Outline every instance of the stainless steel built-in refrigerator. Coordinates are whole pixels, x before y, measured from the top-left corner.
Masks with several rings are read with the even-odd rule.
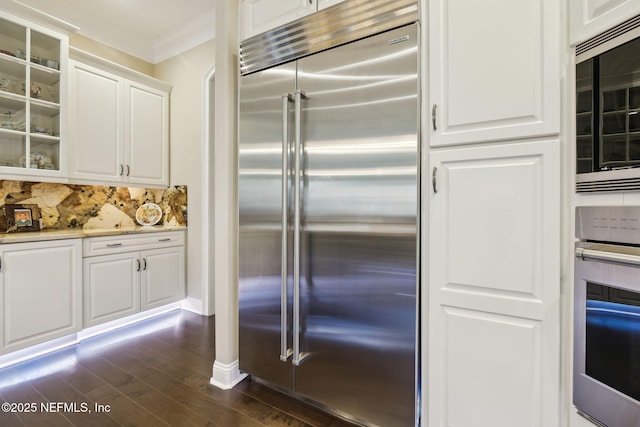
[[[418,391],[417,353],[419,164],[418,118],[418,25],[414,23],[264,70],[240,77],[239,161],[240,257],[239,281],[240,369],[275,387],[315,401],[325,407],[366,424],[387,426],[413,426],[416,422]]]

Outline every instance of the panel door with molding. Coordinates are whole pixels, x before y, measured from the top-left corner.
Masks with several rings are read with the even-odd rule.
[[[141,253],[142,266],[141,295],[141,309],[146,310],[183,299],[185,295],[185,280],[184,247],[181,246],[143,251]]]
[[[619,24],[640,14],[640,2],[636,0],[569,0],[569,12],[570,40],[571,44],[582,42],[603,32]]]
[[[141,264],[139,252],[124,253],[83,258],[83,287],[84,327],[89,327],[140,312],[140,276]]]
[[[430,140],[431,146],[440,146],[498,140],[560,133],[560,121],[560,3],[555,0],[492,0],[484,1],[437,0],[429,2],[429,39],[430,105],[432,115]]]
[[[168,185],[169,127],[169,98],[168,93],[134,82],[128,82],[126,86],[125,129],[126,133],[125,140],[126,153],[125,158],[125,180],[130,183],[137,184]]]
[[[57,241],[7,244],[0,247],[0,297],[2,312],[1,320],[2,352],[6,353],[76,332],[82,328],[82,289],[81,254],[82,248],[80,239],[70,239]]]
[[[70,128],[70,177],[77,179],[123,181],[123,113],[122,109],[123,87],[123,81],[120,77],[94,67],[70,60],[71,68],[70,95],[71,115],[73,119]]]
[[[343,2],[347,0],[317,0],[318,4],[317,9],[318,7],[318,10],[326,9],[327,8]]]
[[[241,0],[240,4],[241,26],[241,30],[240,41],[262,33],[317,11],[317,0]]]
[[[426,196],[429,208],[429,243],[428,340],[429,368],[426,376],[428,407],[425,411],[429,426],[444,427],[490,426],[495,427],[559,427],[560,381],[560,168],[560,145],[558,140],[550,140],[432,151],[430,172],[435,169],[435,188],[430,185]]]

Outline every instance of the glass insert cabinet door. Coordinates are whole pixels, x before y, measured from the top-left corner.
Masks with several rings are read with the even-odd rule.
[[[44,175],[50,173],[57,174],[61,169],[61,85],[63,81],[62,75],[61,52],[64,52],[63,40],[28,26],[0,17],[0,173],[16,173]]]

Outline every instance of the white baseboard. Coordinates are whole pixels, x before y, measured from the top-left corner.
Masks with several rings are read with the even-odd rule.
[[[189,311],[199,315],[208,315],[203,312],[202,305],[202,300],[191,297],[186,297],[181,303],[181,308]]]
[[[229,364],[224,364],[217,361],[214,362],[213,371],[213,375],[210,381],[211,384],[221,389],[226,390],[231,389],[245,378],[246,378],[248,374],[240,372],[239,367],[239,363],[237,360]]]

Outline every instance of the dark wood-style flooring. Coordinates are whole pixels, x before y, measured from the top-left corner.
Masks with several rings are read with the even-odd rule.
[[[75,346],[0,370],[0,403],[4,404],[0,413],[0,426],[173,426],[218,426],[222,427],[245,426],[320,426],[345,427],[354,425],[313,407],[247,379],[231,390],[223,391],[209,384],[215,355],[214,344],[214,319],[179,310],[86,340]]]

